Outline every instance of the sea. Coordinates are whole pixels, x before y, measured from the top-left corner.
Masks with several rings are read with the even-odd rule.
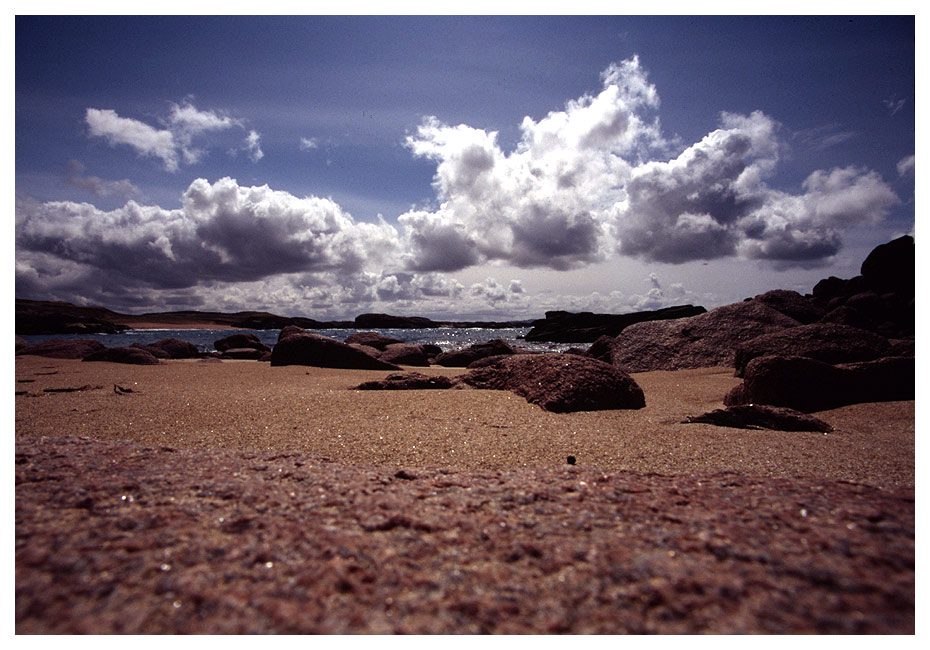
[[[407,343],[437,345],[444,351],[453,351],[495,339],[502,339],[512,346],[535,352],[564,352],[574,344],[535,342],[527,342],[523,338],[531,328],[434,328],[412,329],[367,329],[331,329],[309,330],[341,341],[358,331],[372,331]],[[280,330],[224,329],[135,329],[116,334],[68,334],[46,335],[16,335],[28,343],[33,344],[52,339],[95,339],[109,347],[130,346],[134,343],[148,344],[167,338],[175,338],[193,343],[203,353],[215,351],[214,341],[239,333],[254,334],[262,342],[271,347],[276,343]]]

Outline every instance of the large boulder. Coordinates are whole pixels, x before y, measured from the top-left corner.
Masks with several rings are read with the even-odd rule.
[[[765,356],[751,360],[745,369],[743,383],[731,390],[723,400],[727,406],[759,403],[790,408],[807,413],[831,409],[855,403],[906,400],[913,400],[915,396],[915,363],[913,357],[889,357],[865,362],[833,365],[806,357]]]
[[[811,297],[806,297],[795,291],[777,289],[755,296],[753,299],[766,305],[794,319],[803,324],[807,324],[819,321],[826,313],[824,308],[816,303]]]
[[[400,365],[417,366],[429,366],[429,361],[421,345],[406,343],[394,343],[386,346],[384,350],[380,354],[378,358],[383,361]]]
[[[214,342],[214,346],[216,350],[222,353],[230,349],[243,348],[250,348],[266,352],[271,351],[270,347],[262,343],[258,337],[254,334],[249,333],[247,334],[239,333],[222,338]]]
[[[639,372],[657,370],[674,370],[714,366],[733,366],[736,346],[762,335],[800,326],[798,321],[758,301],[750,300],[717,308],[703,314],[684,319],[642,322],[629,326],[614,339],[610,348],[610,363],[627,372]]]
[[[302,334],[308,331],[296,325],[287,325],[279,331],[278,342],[284,339],[294,335]]]
[[[486,342],[475,344],[467,348],[441,353],[435,357],[435,364],[450,367],[466,367],[471,363],[482,358],[499,355],[512,355],[516,352],[511,346],[501,339],[496,339]]]
[[[384,362],[341,341],[315,333],[306,332],[286,337],[279,341],[272,351],[270,361],[272,366],[297,365],[354,369],[387,370],[400,370],[401,368],[395,364]]]
[[[403,343],[400,339],[385,336],[375,332],[367,331],[369,332],[356,332],[346,338],[345,341],[348,344],[357,344],[372,347],[382,351],[386,349],[388,345]]]
[[[890,292],[913,297],[915,289],[915,245],[913,237],[906,235],[878,246],[870,252],[861,265],[860,273],[870,287],[879,292]]]
[[[457,379],[462,383],[477,388],[512,391],[548,411],[561,413],[566,412],[617,409],[637,409],[645,406],[644,393],[632,377],[612,365],[597,360],[575,355],[551,354],[529,355],[520,354],[510,356],[491,366],[472,370]]]
[[[830,323],[813,323],[763,335],[741,344],[737,347],[734,362],[737,377],[742,377],[747,364],[753,359],[762,356],[798,356],[812,358],[831,364],[866,361],[886,356],[891,353],[891,347],[886,339],[876,334],[850,326]]]
[[[96,351],[82,358],[84,362],[108,362],[139,365],[156,365],[160,363],[159,359],[146,350],[137,347],[127,346],[121,346],[117,347],[109,347]]]
[[[23,354],[65,359],[81,359],[90,354],[105,349],[105,345],[94,339],[77,339],[73,340],[51,339],[17,350],[16,354]]]
[[[436,389],[447,389],[453,387],[453,380],[447,376],[439,375],[428,375],[417,372],[392,373],[383,379],[364,382],[354,388],[358,390],[413,390]]]
[[[150,344],[133,343],[131,347],[138,347],[148,351],[158,358],[169,359],[181,359],[198,358],[202,356],[197,346],[189,342],[174,338],[165,338]]]

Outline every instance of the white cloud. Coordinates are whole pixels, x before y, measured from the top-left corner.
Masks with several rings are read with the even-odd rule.
[[[128,145],[144,156],[151,156],[161,159],[167,172],[176,172],[182,159],[187,164],[194,164],[200,161],[206,152],[205,148],[194,146],[194,140],[210,132],[221,131],[236,127],[244,128],[243,120],[221,115],[213,111],[201,111],[187,101],[184,105],[172,104],[168,115],[164,122],[165,128],[159,129],[136,119],[121,117],[113,110],[88,108],[85,117],[91,136],[103,137],[112,145]],[[246,138],[245,148],[254,162],[262,158],[259,134],[253,130],[249,132]]]
[[[126,144],[135,149],[140,155],[161,158],[167,171],[175,171],[178,166],[178,145],[171,130],[159,130],[137,120],[120,117],[114,110],[89,108],[86,112],[86,120],[92,136],[103,137],[112,145]]]
[[[915,155],[910,155],[899,161],[897,165],[897,169],[899,176],[903,177],[913,175],[915,168]]]
[[[301,137],[299,142],[299,146],[300,150],[310,150],[318,148],[318,142],[316,138],[311,138]]]
[[[251,130],[246,138],[246,148],[252,161],[257,162],[263,158],[264,154],[261,149],[260,142],[260,136],[256,131]]]

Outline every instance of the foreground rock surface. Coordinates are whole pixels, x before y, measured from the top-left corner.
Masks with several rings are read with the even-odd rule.
[[[570,354],[547,354],[543,355],[512,355],[490,366],[474,369],[458,379],[465,384],[478,388],[512,391],[548,411],[562,413],[566,412],[620,409],[637,409],[645,406],[643,391],[632,377],[609,364],[593,359]]]
[[[29,345],[17,349],[16,354],[22,354],[65,359],[81,359],[90,354],[102,350],[106,347],[98,341],[91,339],[64,340],[60,339],[51,339],[33,345]]]
[[[147,447],[74,438],[19,439],[15,469],[15,627],[18,634],[51,633],[131,634],[176,633],[454,634],[459,633],[631,633],[914,634],[914,489],[886,490],[846,482],[748,477],[737,473],[669,476],[574,467],[507,471],[474,471],[350,465],[295,454]]]

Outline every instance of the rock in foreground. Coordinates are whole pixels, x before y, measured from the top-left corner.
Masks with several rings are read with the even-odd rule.
[[[559,413],[566,412],[618,409],[637,409],[645,406],[645,398],[641,389],[631,376],[611,365],[594,359],[568,354],[546,354],[542,355],[515,355],[505,358],[491,366],[475,369],[460,377],[460,381],[475,388],[509,390],[546,410]]]

